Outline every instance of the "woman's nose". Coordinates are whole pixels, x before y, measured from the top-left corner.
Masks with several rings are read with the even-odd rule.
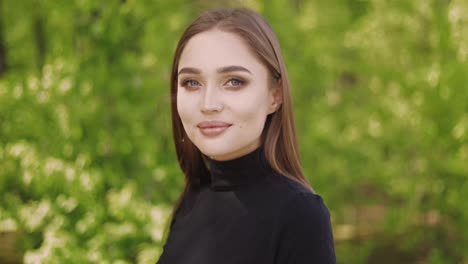
[[[215,112],[219,112],[223,110],[223,104],[221,99],[219,95],[216,90],[216,87],[208,87],[206,88],[201,102],[201,106],[200,108],[201,112],[206,114]]]

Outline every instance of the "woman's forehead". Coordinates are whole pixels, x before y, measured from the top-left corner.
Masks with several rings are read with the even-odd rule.
[[[252,72],[265,71],[266,69],[259,61],[242,39],[237,34],[216,30],[205,31],[192,37],[188,42],[181,55],[179,62],[179,69],[186,68],[196,68],[202,71],[215,72],[219,69],[227,66],[234,65],[242,66]]]

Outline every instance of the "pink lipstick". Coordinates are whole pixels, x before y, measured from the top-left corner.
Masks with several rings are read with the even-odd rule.
[[[222,133],[229,128],[232,124],[227,123],[219,121],[206,121],[199,123],[197,126],[200,130],[203,135],[209,137],[214,137]]]

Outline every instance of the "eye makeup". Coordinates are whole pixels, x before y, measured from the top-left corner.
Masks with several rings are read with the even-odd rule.
[[[226,88],[237,90],[235,89],[240,89],[248,84],[248,81],[244,80],[243,78],[237,77],[230,77],[229,79],[228,77],[226,82],[222,85],[228,87]],[[197,80],[189,78],[182,80],[179,85],[189,90],[193,90],[202,85]]]
[[[227,82],[225,84],[230,83],[232,84],[227,86],[230,88],[239,89],[247,85],[247,81],[246,81],[242,79],[237,77],[232,77],[234,78],[229,78]]]

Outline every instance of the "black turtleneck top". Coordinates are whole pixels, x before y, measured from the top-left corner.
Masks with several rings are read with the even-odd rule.
[[[299,264],[325,264],[336,263],[329,212],[321,197],[299,183],[275,172],[268,164],[265,158],[263,148],[259,147],[254,151],[241,157],[227,161],[218,161],[207,158],[211,177],[211,182],[195,190],[189,188],[184,197],[180,207],[171,223],[169,235],[157,264]]]

